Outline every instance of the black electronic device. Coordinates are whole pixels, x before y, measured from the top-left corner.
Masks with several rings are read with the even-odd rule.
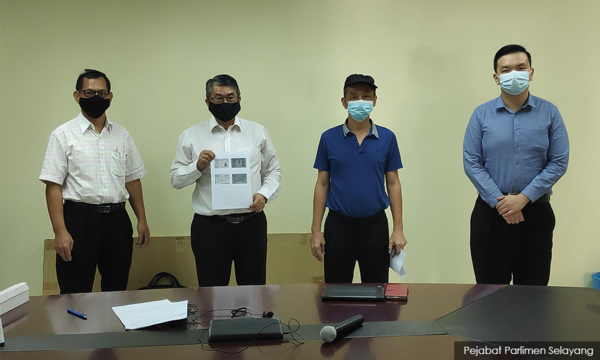
[[[209,342],[247,341],[264,340],[283,340],[283,334],[279,318],[259,318],[245,317],[243,318],[236,318],[224,320],[211,320],[208,331],[209,335]]]
[[[328,284],[323,286],[322,300],[342,300],[365,301],[385,301],[385,290],[383,286],[377,285],[364,285],[360,284],[356,285],[340,285]]]

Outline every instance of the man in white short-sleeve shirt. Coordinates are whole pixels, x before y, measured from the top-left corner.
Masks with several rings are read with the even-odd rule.
[[[55,235],[56,265],[57,277],[61,293],[91,292],[97,267],[102,277],[101,284],[102,291],[117,291],[126,290],[133,249],[132,225],[124,204],[128,199],[137,218],[138,244],[142,248],[148,244],[150,234],[146,219],[141,182],[140,178],[146,174],[142,160],[129,133],[121,126],[110,121],[105,113],[113,98],[109,79],[100,71],[87,69],[78,77],[73,97],[81,108],[81,113],[75,118],[54,130],[49,137],[46,154],[39,179],[46,184],[46,198],[49,213]]]

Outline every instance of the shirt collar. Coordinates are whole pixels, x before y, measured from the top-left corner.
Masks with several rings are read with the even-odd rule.
[[[534,108],[536,108],[537,107],[536,98],[532,95],[530,93],[526,101],[520,109],[524,109],[530,106]],[[504,108],[508,110],[505,105],[501,95],[495,100],[493,107],[497,109]]]
[[[220,126],[220,125],[213,116],[209,119],[209,124],[211,132],[217,127]],[[240,130],[241,132],[242,128],[241,123],[241,119],[236,116],[234,120],[234,122],[231,126],[235,127],[237,126]]]
[[[79,126],[82,134],[89,128],[90,128],[94,129],[94,125],[80,112],[79,116],[76,119],[77,123]],[[109,132],[112,131],[113,125],[113,123],[106,116],[106,121],[105,126]]]
[[[372,127],[371,125],[371,130],[369,134],[367,136],[371,135],[371,134],[378,138],[378,131],[376,126],[372,120],[370,120]],[[345,138],[350,131],[348,127],[347,126],[347,118],[346,120],[343,124],[343,132]]]

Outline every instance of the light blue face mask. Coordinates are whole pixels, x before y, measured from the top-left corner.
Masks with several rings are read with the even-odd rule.
[[[359,100],[353,101],[348,101],[348,112],[353,119],[359,122],[366,120],[369,116],[373,109],[373,101]]]
[[[529,84],[529,79],[530,71],[512,71],[512,72],[499,75],[500,85],[503,90],[509,94],[514,95],[519,95],[528,88]]]

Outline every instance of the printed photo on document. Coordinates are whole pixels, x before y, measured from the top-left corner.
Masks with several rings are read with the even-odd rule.
[[[252,196],[251,179],[248,166],[249,162],[248,156],[248,152],[230,152],[228,153],[216,153],[215,158],[211,163],[212,204],[213,210],[236,209],[247,209],[252,203]]]

